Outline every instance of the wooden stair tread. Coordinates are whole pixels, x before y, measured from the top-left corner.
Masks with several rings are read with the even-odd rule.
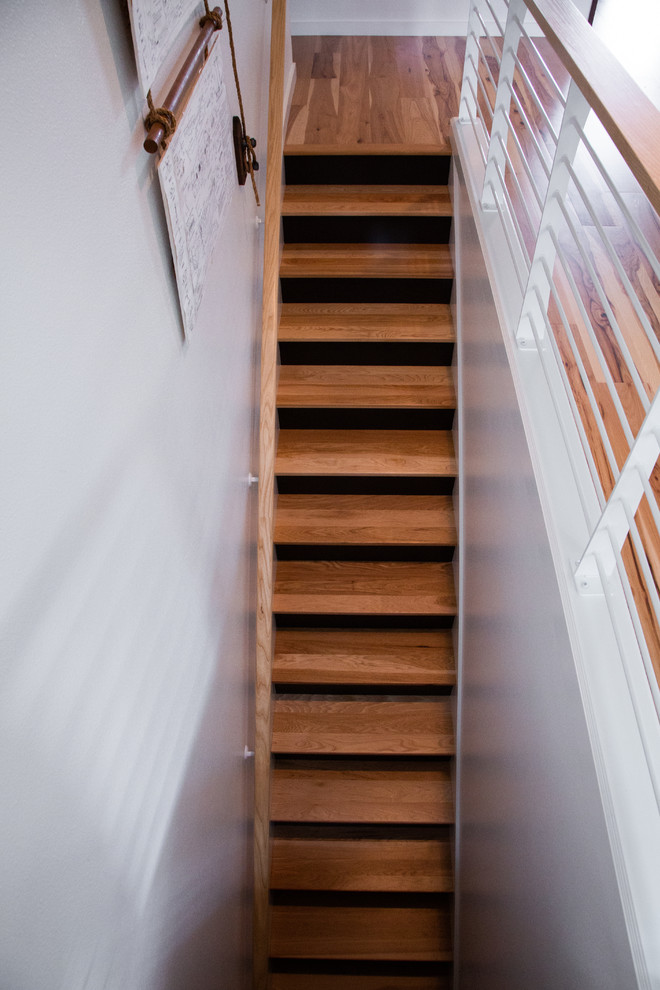
[[[278,629],[276,635],[272,680],[277,683],[366,684],[452,685],[456,682],[454,655],[451,630],[408,630]]]
[[[448,187],[437,185],[333,185],[308,184],[286,186],[282,209],[283,216],[347,215],[370,216],[452,216],[452,208]]]
[[[416,430],[300,430],[286,429],[280,431],[274,472],[281,475],[400,476],[453,476],[456,471],[452,434],[448,431]]]
[[[275,698],[273,709],[272,752],[281,754],[390,755],[452,755],[454,751],[454,734],[449,698],[441,697],[421,701],[366,699],[358,700],[326,700]]]
[[[359,907],[274,904],[272,908],[270,951],[272,957],[296,958],[446,961],[452,959],[450,913],[447,905],[428,907]]]
[[[274,537],[276,543],[293,544],[372,545],[455,545],[456,537],[452,496],[333,494],[279,494],[277,504]]]
[[[337,407],[360,408],[455,408],[455,398],[452,370],[447,367],[407,366],[398,367],[366,365],[283,365],[280,370],[276,405],[283,408],[309,407],[328,408]]]
[[[453,868],[449,839],[354,839],[274,838],[272,848],[271,889],[406,892],[448,892],[453,890]]]
[[[397,341],[420,342],[453,342],[455,337],[450,308],[447,304],[416,304],[394,303],[390,304],[364,303],[283,303],[278,334],[280,341]]]
[[[453,269],[449,246],[445,244],[332,243],[328,244],[306,243],[289,243],[283,245],[280,269],[280,276],[284,278],[365,278],[452,279]]]
[[[278,562],[274,584],[273,611],[283,613],[314,614],[333,614],[454,615],[456,607],[453,579],[453,567],[452,563],[381,561],[372,562],[338,561],[285,561]]]
[[[452,990],[453,984],[450,974],[442,974],[426,976],[398,975],[347,974],[343,973],[337,974],[273,973],[270,977],[269,990],[323,990]]]
[[[449,768],[444,766],[420,769],[333,769],[325,767],[275,766],[272,777],[271,800],[271,820],[284,822],[386,824],[451,824],[453,820],[453,796]]]

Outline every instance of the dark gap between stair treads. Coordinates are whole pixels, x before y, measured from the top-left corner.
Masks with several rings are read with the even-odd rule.
[[[295,890],[271,890],[271,904],[308,906],[361,907],[366,909],[373,908],[402,908],[431,907],[447,905],[452,901],[452,892],[379,892]]]
[[[326,974],[343,975],[398,977],[425,977],[446,976],[449,981],[453,965],[448,962],[400,961],[347,960],[327,959],[299,959],[273,958],[270,962],[271,973],[304,974],[312,977]],[[452,983],[439,984],[438,990],[451,990]],[[314,985],[312,981],[304,990],[314,990]],[[340,986],[336,990],[342,990]]]
[[[419,691],[419,687],[415,684],[415,691],[407,694],[396,691],[382,692],[372,692],[371,686],[361,685],[362,690],[356,691],[354,685],[351,693],[342,693],[338,698],[335,690],[325,691],[319,691],[319,685],[315,685],[312,690],[305,692],[297,690],[288,690],[284,692],[277,692],[276,700],[318,702],[330,702],[334,701],[363,703],[367,704],[372,701],[381,703],[386,702],[418,702],[422,704],[433,704],[437,699]]]
[[[320,341],[316,342],[281,341],[279,347],[281,364],[290,365],[332,365],[399,366],[450,366],[453,359],[454,343],[447,342],[354,341]]]
[[[325,770],[346,772],[377,771],[383,774],[390,772],[400,774],[402,770],[407,773],[435,773],[439,770],[448,770],[454,757],[450,754],[436,755],[397,755],[391,754],[381,755],[346,755],[318,754],[284,755],[274,754],[273,759],[274,766],[279,769],[304,771]]]
[[[318,613],[274,613],[274,620],[277,628],[330,628],[413,629],[448,629],[452,627],[455,615],[383,615],[361,614]]]
[[[284,682],[276,679],[273,682],[274,695],[278,697],[296,694],[308,695],[316,693],[320,693],[338,698],[344,698],[355,693],[356,682],[336,683],[326,683],[316,682],[312,683],[291,681]],[[442,684],[428,683],[419,680],[409,686],[399,683],[391,683],[369,684],[369,692],[372,697],[385,697],[396,691],[397,695],[408,700],[419,695],[420,689],[424,692],[425,697],[444,697],[451,694],[455,685],[451,683]],[[359,687],[365,687],[361,682]]]
[[[287,216],[283,217],[283,234],[285,243],[358,243],[429,244],[448,243],[451,227],[451,217],[395,216]]]
[[[427,278],[411,279],[403,278],[379,279],[377,278],[280,278],[283,303],[318,303],[323,302],[336,303],[425,303],[448,304],[451,299],[453,279]]]
[[[448,430],[452,429],[455,409],[451,408],[421,409],[386,408],[290,408],[279,407],[278,412],[280,429],[371,429]]]
[[[454,826],[448,825],[365,824],[307,823],[282,823],[273,825],[271,832],[273,838],[282,838],[339,841],[343,840],[352,841],[363,839],[368,840],[386,840],[427,841],[431,840],[442,841],[451,841]]]
[[[408,477],[394,476],[311,476],[279,475],[277,481],[278,491],[283,494],[333,494],[452,495],[454,486],[454,476],[435,477],[413,476]]]
[[[288,185],[319,184],[324,185],[447,185],[449,179],[450,155],[384,155],[372,156],[350,155],[285,155],[285,180]]]

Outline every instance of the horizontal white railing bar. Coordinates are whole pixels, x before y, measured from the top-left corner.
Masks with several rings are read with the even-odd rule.
[[[558,135],[550,119],[547,114],[532,82],[525,68],[517,55],[514,60],[517,69],[524,80],[527,88],[527,92],[533,100],[538,110],[542,116],[553,140],[555,145],[558,143]]]
[[[542,210],[544,199],[538,188],[528,161],[510,118],[508,118],[509,124],[509,132],[516,146],[521,163],[529,181],[530,185],[538,206]],[[526,202],[526,198],[523,196],[523,204],[529,218],[529,211]],[[519,184],[518,178],[514,168],[512,168],[512,172]],[[503,141],[502,135],[498,135],[499,142]]]
[[[646,413],[650,405],[648,397],[629,347],[623,335],[609,299],[594,265],[584,247],[580,236],[575,224],[569,215],[569,212],[564,201],[557,200],[567,226],[572,236],[586,270],[591,280],[623,356],[629,373],[634,384],[640,401]],[[630,443],[634,436],[621,407],[621,424]]]
[[[640,478],[642,474],[649,478],[660,456],[660,390],[656,396],[636,437],[609,499],[593,532],[576,570],[576,578],[580,590],[588,593],[593,587],[594,576],[592,558],[599,555],[607,576],[614,572],[616,564],[616,556],[620,551],[628,534],[629,528],[626,510],[630,509],[634,516],[644,494],[644,487]]]
[[[555,98],[563,108],[566,104],[566,97],[559,84],[554,77],[534,38],[530,35],[522,23],[521,27],[522,35],[527,43],[534,51],[536,57],[546,77],[554,91]]]
[[[593,162],[607,186],[609,191],[614,198],[633,235],[633,240],[642,251],[646,259],[651,266],[656,276],[660,281],[660,262],[650,246],[647,239],[638,223],[632,215],[615,184],[605,168],[587,135],[583,134],[582,143],[588,152]]]
[[[525,195],[519,180],[516,169],[513,165],[510,155],[504,144],[502,136],[497,134],[498,141],[501,145],[509,166],[511,179],[515,185],[517,193],[520,198],[520,203],[523,209],[531,230],[537,229],[540,219],[540,215],[536,218],[532,218],[527,202],[527,198]],[[527,161],[524,155],[521,146],[517,144],[523,165],[539,208],[542,209],[543,201],[536,187]],[[524,242],[521,244],[528,262],[528,266],[531,265],[531,260]]]
[[[485,3],[489,10],[494,21],[497,26],[501,36],[505,35],[504,34],[504,29],[502,24],[493,7],[492,3],[488,0],[484,0]]]
[[[476,140],[476,144],[485,167],[487,160],[486,150],[488,146],[488,134],[482,121],[482,130],[480,133],[477,121],[483,119],[468,113],[467,120],[471,126]],[[472,81],[467,75],[464,80],[466,87],[470,90],[470,94],[477,105],[477,98]]]
[[[509,209],[505,214],[500,197],[493,181],[488,179],[488,184],[492,190],[495,207],[502,223],[503,230],[514,264],[514,269],[520,288],[523,292],[527,283],[529,272],[529,265],[520,272],[520,265],[525,263],[520,256],[520,251],[526,252],[523,244],[518,237],[518,244],[513,243],[510,227],[514,219]],[[501,188],[503,181],[499,167],[496,163],[495,170],[500,182]]]
[[[565,422],[560,409],[558,397],[551,372],[562,367],[558,346],[547,313],[544,313],[547,334],[543,337],[540,336],[533,321],[531,327],[541,361],[549,392],[562,433],[585,520],[590,519],[586,495],[582,487],[577,483],[580,473],[578,469],[577,454],[569,440]],[[565,374],[561,374],[564,397],[568,402],[574,417],[578,415],[577,423],[581,427],[574,395]],[[598,481],[597,469],[592,455],[587,457],[587,462],[590,473],[600,500],[604,505],[604,497]],[[582,442],[582,453],[590,453],[586,436],[582,426],[580,435]],[[550,351],[544,346],[547,340],[550,344]]]
[[[632,306],[658,361],[660,362],[660,345],[649,320],[613,245],[597,215],[589,196],[571,164],[566,163],[573,182],[580,195],[581,200],[591,217],[610,260],[614,267]],[[649,403],[644,389],[645,408],[649,407]]]
[[[494,113],[494,106],[480,72],[478,71],[475,73],[479,90],[483,97],[485,104],[488,109],[491,121],[491,123]]]
[[[483,34],[487,39],[493,55],[499,68],[501,64],[501,53],[497,48],[494,42],[494,40],[481,14],[477,7],[477,16],[483,28]],[[486,56],[482,48],[482,52],[485,60],[486,60]]]
[[[608,433],[582,358],[564,308],[561,298],[553,281],[547,264],[544,259],[543,266],[550,285],[551,294],[560,316],[573,358],[580,373],[580,378],[588,399],[592,415],[597,427],[601,443],[605,452],[611,471],[615,474],[618,469],[616,459]],[[562,380],[569,397],[575,424],[577,428],[601,510],[605,504],[606,500],[594,458],[581,417],[577,408],[577,403],[565,370],[562,370]],[[564,368],[554,332],[550,332],[548,336],[554,351],[558,368]]]
[[[655,209],[660,213],[660,160],[658,134],[658,111],[599,37],[587,23],[571,0],[525,0],[526,4],[557,54],[597,115]],[[634,115],[629,111],[632,104],[635,108]]]
[[[584,328],[587,332],[595,352],[596,358],[604,376],[605,383],[615,408],[629,446],[633,443],[634,437],[626,416],[607,362],[600,347],[594,331],[591,318],[586,309],[580,295],[574,276],[567,263],[555,231],[550,232],[557,251],[557,256],[561,262],[564,273],[569,283],[574,300],[580,312]],[[617,470],[614,477],[618,476]]]
[[[532,141],[537,154],[538,159],[544,171],[547,178],[549,179],[551,172],[552,157],[548,151],[538,140],[535,134],[535,129],[526,113],[510,79],[503,79],[502,84],[508,88],[512,99],[527,129],[528,134]],[[549,163],[546,159],[550,159]]]

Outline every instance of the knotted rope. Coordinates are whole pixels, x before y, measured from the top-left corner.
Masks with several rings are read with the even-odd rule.
[[[172,111],[165,107],[155,108],[150,89],[147,93],[147,100],[149,111],[145,121],[145,126],[148,131],[154,124],[158,124],[163,128],[164,134],[161,144],[164,149],[167,147],[167,143],[177,128],[177,121],[175,116]]]
[[[205,13],[200,22],[200,26],[202,26],[209,22],[213,24],[215,30],[221,30],[223,26],[222,18],[222,14],[220,11],[212,10],[209,7],[208,0],[204,0]]]

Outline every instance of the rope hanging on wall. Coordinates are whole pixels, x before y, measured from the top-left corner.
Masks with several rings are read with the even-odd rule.
[[[224,0],[224,4],[229,38],[233,69],[239,105],[240,119],[234,117],[234,141],[239,184],[244,185],[248,172],[250,175],[256,202],[259,207],[260,202],[254,173],[260,168],[254,151],[256,140],[248,136],[246,130],[244,110],[240,86],[228,0]],[[208,2],[204,0],[206,9],[208,10]]]

